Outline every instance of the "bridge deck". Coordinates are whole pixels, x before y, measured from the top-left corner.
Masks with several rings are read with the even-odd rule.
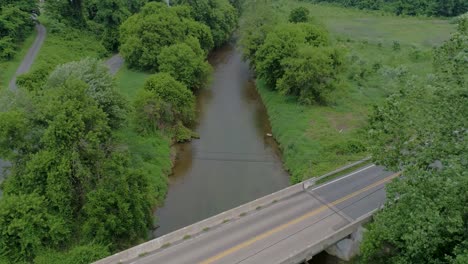
[[[328,183],[298,193],[261,210],[256,211],[234,221],[225,224],[175,245],[148,254],[128,262],[141,264],[158,263],[170,264],[199,263],[205,264],[214,263],[266,263],[279,263],[289,256],[304,249],[309,245],[317,242],[356,219],[377,208],[385,201],[385,194],[384,185],[397,175],[384,171],[383,168],[372,165]]]

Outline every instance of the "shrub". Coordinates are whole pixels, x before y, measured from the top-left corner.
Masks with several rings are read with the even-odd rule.
[[[205,50],[211,45],[209,33],[203,25],[194,21],[186,13],[186,7],[169,7],[162,3],[152,3],[145,4],[140,13],[132,16],[123,23],[120,28],[120,39],[121,47],[120,51],[122,55],[131,67],[143,69],[154,70],[158,69],[159,64],[158,57],[163,47],[175,44],[183,41],[188,37],[198,37]]]
[[[122,96],[115,91],[115,83],[106,66],[97,59],[88,58],[80,61],[67,63],[59,66],[51,73],[46,86],[50,88],[58,87],[64,84],[67,80],[72,78],[80,80],[87,84],[88,88],[86,90],[87,94],[97,102],[100,107],[107,115],[110,121],[111,126],[115,128],[120,126],[123,122],[126,116],[127,107],[126,102]]]
[[[336,88],[335,83],[342,68],[343,63],[341,54],[338,49],[326,47],[315,47],[308,46],[301,48],[297,56],[285,59],[283,62],[285,72],[283,76],[278,82],[278,90],[285,95],[293,95],[298,96],[300,101],[305,104],[318,103],[325,103],[327,95]]]
[[[186,139],[188,136],[184,128],[193,122],[195,113],[195,97],[184,85],[176,80],[167,73],[159,73],[153,75],[146,80],[143,91],[139,93],[135,102],[136,122],[140,131],[144,133],[151,132],[157,129],[163,129],[167,128],[172,132],[175,128],[175,133],[176,138]]]
[[[210,72],[210,66],[204,59],[204,54],[199,45],[196,41],[197,46],[191,47],[184,43],[177,44],[163,48],[158,58],[159,64],[159,71],[168,73],[180,82],[192,90],[197,90],[203,87],[207,82]]]
[[[304,7],[297,7],[290,12],[289,17],[289,22],[296,23],[303,22],[307,22],[309,19],[309,15],[310,13],[308,9]]]

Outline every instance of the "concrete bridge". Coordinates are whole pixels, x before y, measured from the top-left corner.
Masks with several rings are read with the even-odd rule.
[[[206,264],[217,263],[241,263],[245,264],[276,263],[300,263],[311,258],[315,255],[324,250],[345,260],[358,250],[362,224],[370,220],[373,213],[385,202],[385,192],[384,185],[399,175],[374,165],[370,165],[319,186],[312,180],[297,184],[189,226],[121,252],[97,262],[97,264],[122,263],[148,264],[153,263],[175,264],[194,263]]]

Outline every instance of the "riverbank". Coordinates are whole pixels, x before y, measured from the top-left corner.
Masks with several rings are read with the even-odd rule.
[[[155,207],[162,205],[167,194],[168,186],[168,177],[171,173],[173,162],[172,158],[175,154],[171,142],[171,137],[160,132],[147,135],[142,135],[136,132],[135,125],[132,121],[131,112],[127,121],[128,125],[117,130],[114,134],[118,139],[130,152],[135,166],[140,168],[146,172],[146,174],[151,176],[150,180],[155,189],[157,194]],[[124,65],[117,73],[115,77],[118,92],[122,94],[129,102],[133,102],[137,93],[143,88],[143,84],[150,74],[129,69]]]
[[[266,86],[263,80],[257,80],[257,88],[268,111],[274,136],[280,145],[285,166],[291,175],[291,182],[295,183],[323,174],[367,156],[366,145],[366,133],[367,117],[373,106],[378,104],[402,84],[409,81],[420,82],[428,82],[427,76],[432,72],[432,59],[431,48],[449,37],[450,31],[455,28],[447,20],[423,18],[403,18],[380,12],[374,12],[350,9],[327,5],[314,4],[297,1],[277,1],[270,9],[270,16],[281,22],[287,21],[289,13],[295,7],[302,6],[309,10],[313,23],[321,25],[329,31],[332,44],[345,53],[344,65],[346,70],[340,74],[338,88],[330,96],[330,100],[327,105],[314,104],[310,105],[302,105],[294,96],[284,96]],[[257,14],[248,11],[243,14],[242,21]],[[404,31],[394,30],[401,27],[405,27]],[[267,6],[256,6],[265,10]]]
[[[200,137],[185,144],[179,144],[176,162],[171,176],[168,194],[163,205],[156,212],[159,227],[154,236],[160,236],[274,192],[289,186],[288,174],[283,169],[279,151],[275,141],[267,135],[272,132],[265,109],[256,90],[251,71],[246,62],[242,61],[240,51],[235,47],[236,43],[232,42],[212,52],[209,57],[209,61],[213,68],[212,83],[197,93],[197,125],[194,129]]]

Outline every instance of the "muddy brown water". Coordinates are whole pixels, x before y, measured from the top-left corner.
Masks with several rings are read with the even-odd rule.
[[[232,43],[211,54],[209,60],[213,68],[211,85],[197,94],[199,118],[196,130],[200,137],[187,144],[178,145],[178,154],[173,173],[170,177],[170,187],[164,205],[156,211],[157,222],[159,227],[155,232],[155,236],[160,236],[235,207],[289,186],[289,178],[282,165],[278,148],[275,140],[267,135],[271,130],[266,110],[260,99],[247,63],[242,60],[240,53]]]
[[[266,134],[272,133],[266,110],[256,90],[254,79],[247,63],[242,60],[240,53],[232,43],[211,54],[209,60],[213,68],[211,86],[203,90],[197,95],[198,123],[195,129],[200,137],[190,143],[177,145],[178,156],[170,180],[169,191],[163,206],[155,211],[158,227],[153,234],[156,237],[163,235],[289,186],[289,176],[282,166],[280,151],[274,139]],[[323,264],[343,263],[322,252],[308,263]]]

